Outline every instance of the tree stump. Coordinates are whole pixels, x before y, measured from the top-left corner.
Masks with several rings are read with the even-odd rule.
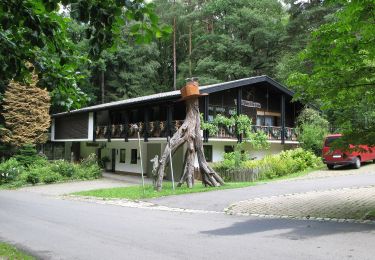
[[[185,153],[184,159],[183,174],[177,186],[179,187],[186,181],[188,188],[192,188],[194,180],[194,167],[195,157],[197,157],[200,171],[202,176],[202,181],[205,186],[219,186],[224,184],[224,182],[220,176],[209,166],[205,158],[203,148],[203,143],[201,134],[199,104],[198,97],[193,97],[185,100],[186,104],[186,117],[184,122],[170,140],[170,145],[167,145],[160,159],[156,175],[155,189],[159,192],[162,188],[162,183],[165,172],[165,168],[169,161],[169,155],[171,151],[172,156],[177,149],[184,144],[187,143],[187,149]]]

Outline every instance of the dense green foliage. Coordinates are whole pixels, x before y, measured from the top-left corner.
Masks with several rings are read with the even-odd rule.
[[[87,96],[80,90],[78,85],[81,78],[80,67],[88,57],[96,61],[104,50],[109,48],[122,40],[122,27],[127,23],[132,22],[130,29],[132,37],[139,43],[144,42],[150,42],[153,37],[162,37],[171,29],[158,27],[159,20],[154,12],[152,3],[145,3],[141,0],[129,1],[96,0],[86,1],[66,0],[62,1],[56,0],[43,1],[39,0],[22,0],[10,1],[0,0],[0,87],[4,88],[12,77],[20,82],[27,81],[29,72],[25,65],[25,60],[34,63],[41,75],[42,84],[50,90],[55,106],[67,109],[78,108],[87,101]],[[84,27],[84,38],[88,39],[87,52],[82,53],[70,36],[69,32],[72,19],[79,21]]]
[[[321,166],[321,158],[316,156],[312,152],[304,150],[301,148],[296,148],[298,149],[284,151],[275,155],[268,155],[259,160],[250,160],[245,157],[242,157],[239,165],[235,153],[228,153],[224,155],[224,160],[213,164],[213,168],[219,173],[230,170],[234,171],[243,169],[252,170],[258,172],[258,177],[260,180],[265,179],[271,179],[285,176]],[[230,181],[229,179],[224,181]]]
[[[375,25],[375,6],[373,0],[366,0],[362,1],[339,1],[342,5],[341,9],[335,13],[333,22],[323,25],[312,33],[312,39],[300,56],[302,62],[308,65],[308,70],[304,72],[296,72],[289,77],[289,83],[297,89],[298,99],[313,101],[320,105],[322,109],[328,112],[333,124],[338,132],[342,132],[347,143],[358,144],[375,144]]]
[[[324,138],[329,132],[329,122],[322,116],[321,116],[317,110],[309,108],[305,108],[300,114],[297,119],[297,124],[298,140],[300,143],[301,147],[307,150],[314,152],[318,156],[320,157],[323,146]]]
[[[227,129],[235,129],[234,134],[242,136],[244,142],[249,143],[251,147],[257,149],[268,148],[269,146],[268,140],[266,134],[263,132],[256,132],[252,131],[252,120],[246,115],[240,114],[242,115],[236,115],[229,117],[220,114],[216,115],[212,121],[208,122],[204,122],[202,113],[201,116],[201,130],[207,130],[211,136],[215,136],[218,132],[220,127],[224,127]]]
[[[294,3],[287,1],[291,6],[289,10],[276,0],[267,0],[253,1],[247,0],[225,1],[221,0],[201,1],[177,1],[173,3],[167,0],[157,0],[153,2],[155,6],[155,12],[159,17],[160,23],[171,25],[176,16],[177,87],[183,86],[187,77],[198,76],[201,84],[205,84],[237,79],[252,76],[266,74],[284,81],[295,67],[302,68],[296,59],[296,52],[304,48],[309,39],[310,32],[321,24],[327,22],[334,9],[323,5],[321,1],[310,1],[306,3]],[[97,102],[102,100],[102,81],[104,84],[104,101],[110,101],[173,89],[173,55],[172,51],[173,35],[171,34],[158,40],[147,46],[138,44],[130,39],[132,23],[122,26],[124,44],[120,42],[111,52],[102,52],[98,62],[85,66],[91,76],[88,81],[81,81],[79,85]],[[75,36],[83,34],[85,30],[76,24],[75,29]],[[84,45],[83,51],[87,52],[88,44]],[[290,65],[294,62],[295,66]]]
[[[52,183],[71,180],[85,180],[99,178],[101,175],[101,170],[97,163],[97,159],[94,153],[87,158],[82,160],[80,164],[74,164],[63,160],[53,161],[48,161],[36,154],[28,148],[22,154],[22,156],[18,156],[10,159],[0,164],[0,185],[3,184],[9,187],[17,187],[28,184],[34,185],[39,183],[43,183],[47,184]]]

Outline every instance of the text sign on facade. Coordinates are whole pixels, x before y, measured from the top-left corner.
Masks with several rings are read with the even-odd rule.
[[[247,107],[261,108],[261,104],[260,103],[247,100],[242,99],[241,101],[241,105]],[[237,105],[237,104],[236,100],[234,100],[236,105]]]

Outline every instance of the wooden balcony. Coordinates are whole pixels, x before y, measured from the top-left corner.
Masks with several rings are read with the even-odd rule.
[[[252,127],[252,131],[255,132],[261,132],[265,133],[268,138],[268,140],[281,140],[282,127],[276,126],[259,126],[253,125]],[[215,136],[209,136],[212,138],[220,138],[224,139],[233,138],[237,138],[234,128],[229,128],[224,126],[220,126],[219,129],[218,134]],[[285,127],[285,140],[288,141],[297,141],[297,134],[295,130],[295,128]]]
[[[168,133],[174,134],[182,124],[184,120],[176,120],[172,121],[169,127],[166,121],[156,121],[148,122],[146,126],[144,122],[139,122],[127,124],[97,125],[95,131],[96,139],[108,139],[137,138],[137,132],[132,126],[136,125],[138,127],[141,137],[154,138],[167,137]]]
[[[171,126],[168,126],[166,121],[153,121],[148,123],[147,128],[143,122],[131,123],[129,125],[121,124],[117,124],[105,126],[97,126],[95,131],[96,139],[120,139],[137,138],[137,133],[132,126],[136,124],[139,129],[140,135],[143,139],[147,134],[147,138],[158,138],[167,137],[169,131],[173,135],[183,123],[183,120],[175,120],[171,122]],[[266,134],[269,140],[281,140],[282,127],[278,126],[260,126],[252,125],[252,132],[258,132],[260,131]],[[235,127],[220,126],[217,136],[210,136],[210,138],[229,139],[236,139],[237,137]],[[295,128],[285,127],[285,141],[297,141],[297,134]]]

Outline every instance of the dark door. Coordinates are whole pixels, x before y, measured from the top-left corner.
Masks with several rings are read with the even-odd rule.
[[[111,159],[112,167],[111,171],[114,172],[115,172],[116,158],[116,149],[112,149],[112,155]]]
[[[72,159],[74,162],[78,162],[80,159],[80,143],[78,142],[73,142],[71,148],[71,152],[73,153],[72,156],[73,156]]]

